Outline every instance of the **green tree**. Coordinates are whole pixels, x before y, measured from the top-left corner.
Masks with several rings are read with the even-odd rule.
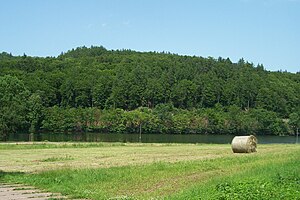
[[[196,94],[197,88],[196,84],[189,80],[183,79],[185,80],[182,80],[177,84],[173,87],[172,96],[172,101],[176,107],[183,108],[191,108],[195,106],[196,102]]]
[[[40,128],[43,115],[43,107],[41,98],[39,94],[35,94],[34,92],[29,98],[27,107],[28,111],[27,117],[30,124],[29,132],[32,133],[36,132],[39,128]]]
[[[293,112],[295,113],[291,113],[289,117],[289,124],[292,128],[294,132],[295,136],[296,134],[297,139],[296,143],[298,143],[298,137],[300,126],[300,113],[298,112]]]
[[[133,127],[134,129],[138,129],[139,137],[139,142],[143,141],[142,140],[142,128],[143,124],[149,121],[150,117],[151,117],[150,113],[151,111],[147,108],[140,107],[140,108],[130,111],[128,111],[124,113],[124,117],[126,122],[126,126]]]
[[[0,77],[0,135],[5,136],[11,132],[15,132],[19,130],[26,129],[27,124],[26,119],[26,100],[29,95],[29,91],[26,88],[22,81],[15,77],[8,75]]]

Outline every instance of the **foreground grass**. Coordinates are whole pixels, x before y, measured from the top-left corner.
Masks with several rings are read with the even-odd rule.
[[[200,199],[218,199],[227,200],[236,199],[234,200],[247,199],[251,200],[254,199],[267,200],[271,199],[282,200],[300,199],[300,158],[299,153],[289,154],[289,159],[278,159],[274,156],[275,161],[267,160],[256,162],[258,166],[251,166],[249,169],[236,172],[221,176],[217,176],[213,178],[206,184],[198,183],[170,197],[169,199]]]
[[[161,199],[275,199],[299,199],[300,183],[299,175],[300,165],[300,146],[294,145],[260,145],[259,152],[254,154],[232,154],[229,145],[160,145],[150,144],[144,145],[132,144],[115,146],[103,144],[103,146],[82,148],[78,147],[57,148],[54,143],[54,146],[42,147],[37,152],[35,148],[26,149],[26,146],[17,148],[9,146],[7,150],[1,149],[0,151],[14,156],[21,154],[25,165],[31,163],[32,156],[39,159],[33,165],[47,166],[52,162],[57,164],[52,166],[51,170],[47,170],[43,167],[34,167],[34,170],[25,170],[26,166],[21,167],[25,173],[20,173],[14,165],[19,160],[10,161],[8,157],[0,159],[1,168],[0,180],[8,182],[18,182],[28,184],[54,192],[58,192],[77,198],[104,199],[148,199],[152,198]],[[107,155],[106,165],[94,167],[89,166],[97,160],[93,157],[103,155]],[[133,156],[142,157],[134,162],[128,158]],[[48,157],[48,153],[57,153],[55,157]],[[73,166],[86,160],[88,164]],[[67,165],[62,167],[61,163],[70,163]]]

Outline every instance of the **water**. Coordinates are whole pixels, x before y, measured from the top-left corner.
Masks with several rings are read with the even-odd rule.
[[[20,134],[13,134],[9,135],[6,141],[30,141],[33,136],[34,141],[40,141],[63,142],[71,141],[78,142],[139,142],[139,134],[115,134],[93,133],[42,133],[31,135],[18,133]],[[230,143],[235,135],[207,135],[191,134],[187,135],[169,134],[142,134],[142,142],[145,143],[191,143],[226,144]],[[297,137],[291,136],[257,136],[258,140],[258,143],[262,144],[279,143],[295,143]]]

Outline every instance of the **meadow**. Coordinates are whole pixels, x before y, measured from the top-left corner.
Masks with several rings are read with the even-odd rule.
[[[73,198],[100,199],[300,199],[300,145],[289,144],[259,145],[258,152],[250,154],[233,154],[229,144],[220,145],[210,144],[154,144],[120,143],[0,143],[0,182],[11,183],[20,183],[33,186],[52,192],[58,192]]]

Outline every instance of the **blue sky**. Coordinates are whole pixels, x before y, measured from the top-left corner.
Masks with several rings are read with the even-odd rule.
[[[17,55],[25,54],[33,56],[56,56],[63,52],[79,46],[102,45],[108,49],[131,49],[139,51],[166,51],[186,55],[206,56],[230,58],[234,63],[241,57],[255,64],[262,63],[266,69],[274,71],[285,70],[292,72],[300,71],[300,0],[105,0],[0,0],[0,52],[5,51]]]

